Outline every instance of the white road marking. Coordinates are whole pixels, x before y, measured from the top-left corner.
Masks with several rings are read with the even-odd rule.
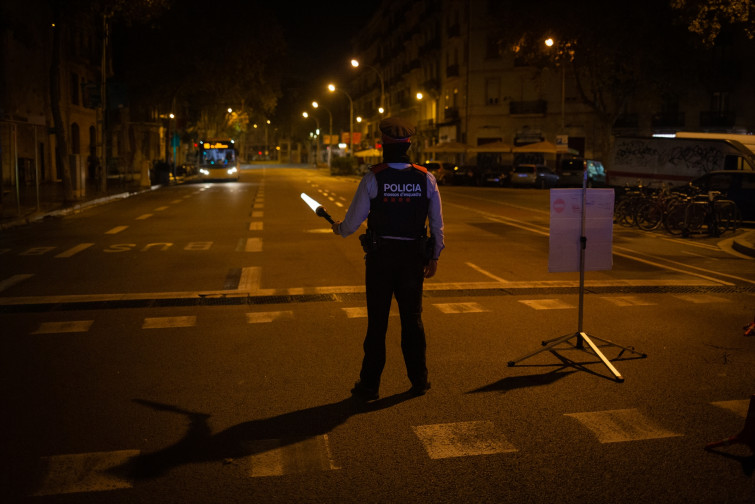
[[[45,472],[40,485],[36,491],[31,494],[35,496],[45,496],[74,493],[104,491],[128,488],[132,488],[133,484],[129,479],[112,474],[109,470],[127,463],[132,458],[140,454],[139,450],[121,450],[123,451],[102,452],[49,456],[41,459]]]
[[[254,218],[263,218],[264,214],[264,212],[262,211],[252,211],[251,217]]]
[[[247,323],[253,324],[254,323],[268,323],[277,320],[285,318],[290,319],[294,319],[293,311],[274,311],[270,312],[250,312],[246,313]]]
[[[711,404],[721,408],[726,409],[730,411],[743,418],[746,418],[748,411],[750,400],[730,400],[728,401],[724,401],[712,402]]]
[[[126,229],[127,229],[128,226],[117,226],[107,231],[105,234],[116,234],[121,232]]]
[[[73,333],[88,332],[94,320],[82,320],[79,321],[44,322],[40,324],[39,328],[30,334],[48,334]]]
[[[40,256],[45,254],[55,249],[57,247],[33,247],[35,248],[28,249],[18,254],[20,256]]]
[[[196,316],[177,316],[173,317],[159,317],[145,318],[141,329],[156,329],[169,328],[188,327],[192,327],[196,325]]]
[[[492,279],[502,283],[509,283],[504,279],[494,275],[491,273],[486,271],[474,264],[467,262],[466,261],[466,265],[486,276]]]
[[[595,434],[600,443],[608,443],[656,439],[683,436],[681,434],[667,430],[655,424],[636,409],[613,410],[567,414],[565,415],[576,419]]]
[[[33,274],[18,274],[10,277],[0,282],[0,292],[16,284],[21,282],[34,276]]]
[[[67,250],[55,256],[57,258],[68,258],[94,245],[93,243],[82,243]]]
[[[519,300],[519,302],[528,306],[536,310],[566,309],[574,308],[574,306],[558,299],[537,299],[535,300]]]
[[[245,448],[258,453],[247,457],[251,466],[249,474],[252,477],[269,477],[341,469],[335,463],[332,457],[327,434],[295,441],[277,439],[250,441]]]
[[[145,220],[153,216],[152,212],[147,214],[144,214],[136,218],[135,220]]]
[[[413,426],[413,430],[422,443],[429,457],[433,459],[468,456],[487,455],[518,451],[510,442],[509,443],[490,421],[471,421],[466,422]]]
[[[639,296],[606,296],[600,298],[621,307],[636,306],[650,306],[658,304],[646,300]]]
[[[263,222],[261,221],[254,221],[249,223],[249,230],[252,231],[262,231],[263,229]]]
[[[155,208],[155,211],[163,211],[169,208],[169,206],[163,206]]]
[[[688,302],[695,304],[724,303],[729,302],[727,299],[716,296],[705,294],[674,294],[673,296]]]
[[[262,252],[262,238],[256,237],[251,238],[247,238],[246,241],[244,251],[247,252]]]
[[[460,303],[454,303],[434,304],[442,313],[447,314],[470,313],[474,313],[487,312],[488,310],[480,306],[479,303],[473,302],[464,302]]]
[[[253,293],[258,291],[260,287],[261,269],[260,267],[244,267],[242,270],[237,290]]]

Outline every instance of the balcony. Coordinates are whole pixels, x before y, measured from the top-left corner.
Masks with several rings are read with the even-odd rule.
[[[459,70],[459,66],[460,65],[457,64],[453,65],[449,65],[446,69],[446,77],[457,77],[460,75]]]
[[[652,118],[652,128],[683,128],[685,124],[685,116],[684,112],[671,113],[667,112],[663,113],[654,114]]]
[[[533,115],[544,116],[547,112],[547,100],[533,100],[531,101],[510,101],[510,115]]]
[[[732,111],[702,111],[700,114],[700,126],[704,128],[730,128],[734,126],[736,121],[736,112]]]

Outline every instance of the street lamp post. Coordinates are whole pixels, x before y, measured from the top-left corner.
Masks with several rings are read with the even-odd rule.
[[[560,61],[559,65],[561,68],[561,129],[563,134],[565,127],[565,69],[564,62]],[[552,47],[555,43],[554,38],[547,38],[544,43],[548,48]],[[559,60],[561,60],[560,56]]]
[[[377,75],[379,79],[381,87],[380,106],[379,110],[380,114],[387,113],[387,110],[385,104],[385,90],[384,79],[382,73],[378,69],[373,66],[365,64],[363,65],[373,70]],[[355,68],[360,67],[360,62],[355,59],[351,59],[351,65]]]
[[[320,149],[319,145],[320,143],[320,129],[319,120],[313,115],[311,118],[315,120],[317,129],[316,134],[316,146],[315,167],[319,159],[319,155]],[[310,115],[306,111],[301,114],[305,118],[310,118]]]
[[[350,149],[349,155],[353,158],[353,116],[354,112],[353,107],[353,101],[350,95],[345,91],[339,88],[336,88],[334,84],[329,84],[327,89],[331,92],[339,91],[346,95],[349,101],[350,108],[349,127],[349,143]]]
[[[327,150],[327,162],[329,169],[331,166],[331,157],[332,133],[333,119],[332,114],[328,108],[321,107],[328,112],[329,116],[329,130]],[[312,101],[312,107],[316,109],[320,107],[319,103],[316,101]]]

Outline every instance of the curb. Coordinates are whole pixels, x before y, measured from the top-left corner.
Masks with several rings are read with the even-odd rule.
[[[87,209],[93,207],[108,203],[115,200],[127,198],[134,195],[160,188],[163,185],[153,185],[140,190],[128,191],[90,200],[79,202],[67,207],[48,211],[34,212],[5,223],[0,223],[0,231],[17,226],[26,225],[37,222],[49,217],[59,217],[78,213]]]
[[[747,255],[751,257],[755,258],[755,231],[748,231],[739,236],[734,238],[732,244],[732,248],[739,253]]]

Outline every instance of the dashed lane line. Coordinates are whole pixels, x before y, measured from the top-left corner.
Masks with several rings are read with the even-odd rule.
[[[69,258],[78,253],[94,245],[94,243],[82,243],[71,248],[55,256],[57,258]]]
[[[30,278],[34,276],[33,274],[16,274],[4,280],[0,281],[0,292],[10,287]]]
[[[39,328],[30,334],[51,334],[74,333],[88,332],[94,321],[92,320],[80,320],[77,321],[45,322],[40,324]]]
[[[117,226],[105,232],[105,234],[117,234],[123,231],[129,227],[127,226]]]
[[[156,329],[171,328],[194,327],[196,324],[196,316],[177,316],[173,317],[151,317],[145,318],[141,329]]]

